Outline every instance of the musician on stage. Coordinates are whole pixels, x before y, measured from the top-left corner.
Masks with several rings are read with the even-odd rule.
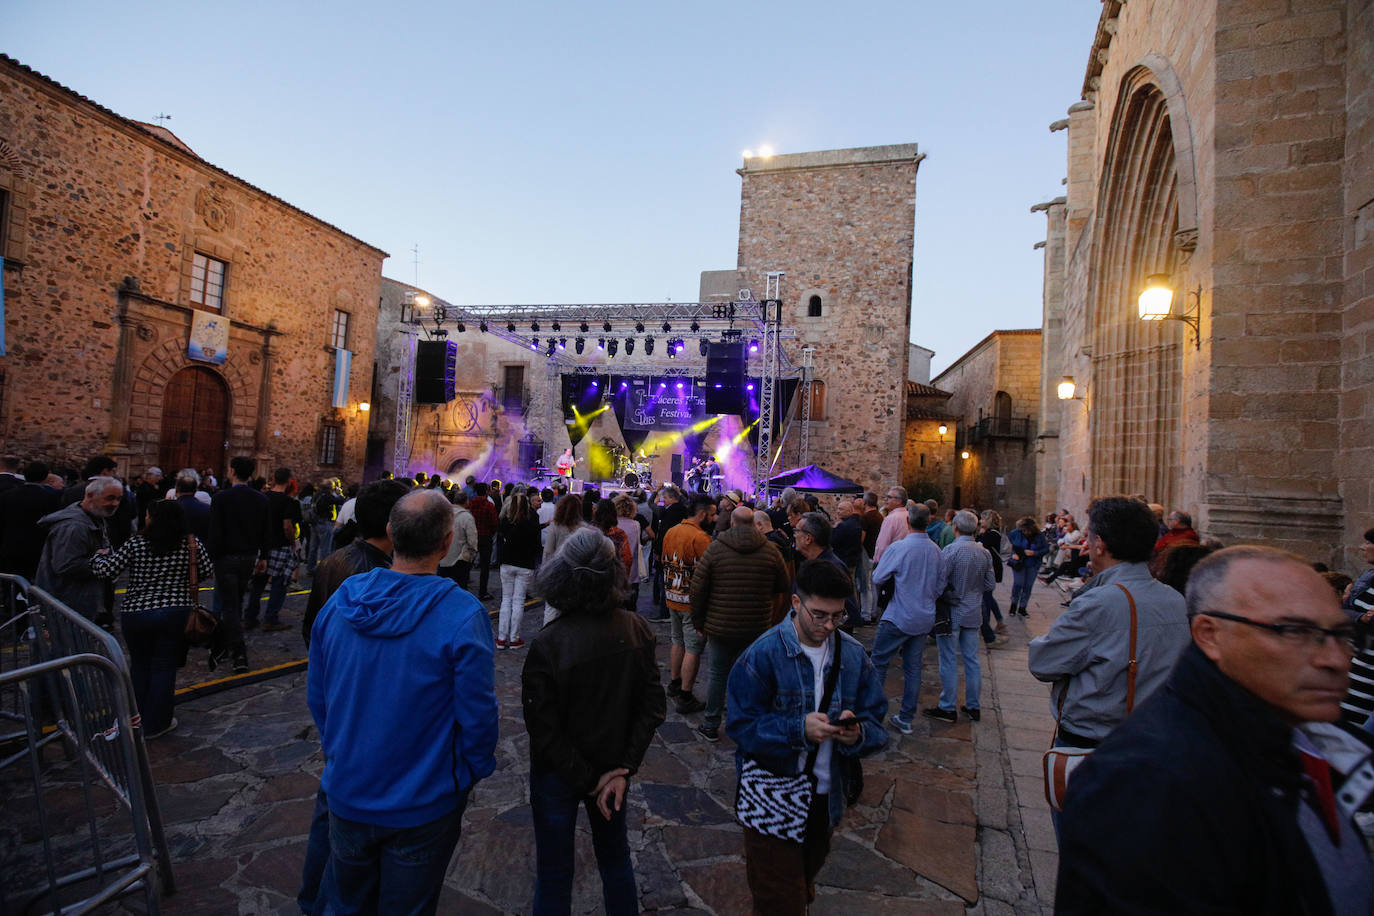
[[[573,474],[573,470],[578,462],[574,456],[571,448],[567,448],[564,452],[557,460],[555,466],[558,475],[570,478]]]

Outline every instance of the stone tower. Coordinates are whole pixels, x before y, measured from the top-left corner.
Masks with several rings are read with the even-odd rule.
[[[762,299],[768,270],[783,270],[783,326],[796,329],[798,338],[784,341],[784,350],[798,364],[802,347],[815,347],[809,461],[874,489],[898,482],[901,467],[910,320],[916,178],[921,156],[915,144],[895,145],[747,158],[738,173],[742,178],[738,272],[740,285]],[[796,464],[798,440],[796,424],[787,437],[777,470]]]

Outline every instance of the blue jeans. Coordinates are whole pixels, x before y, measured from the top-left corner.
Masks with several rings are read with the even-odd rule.
[[[329,831],[329,814],[326,795],[322,787],[318,791],[309,832],[302,877],[302,885],[296,900],[303,914],[325,913],[329,894],[327,873],[330,856]]]
[[[603,889],[603,912],[611,916],[639,913],[638,896],[626,833],[625,805],[608,820],[602,817],[592,797],[579,794],[555,771],[536,766],[532,767],[530,777],[531,803],[535,832],[537,863],[533,913],[537,916],[570,913],[574,867],[574,844],[578,805],[585,804]]]
[[[738,658],[751,643],[750,641],[735,642],[719,640],[711,636],[708,640],[707,656],[708,664],[708,682],[706,706],[702,724],[711,728],[719,728],[725,707],[726,687],[730,672]]]
[[[1013,570],[1013,585],[1010,604],[1014,607],[1025,607],[1028,601],[1040,567],[1040,563],[1023,562],[1021,566]]]
[[[928,637],[926,633],[912,636],[905,633],[889,620],[884,619],[879,622],[874,639],[871,660],[876,670],[880,683],[885,683],[888,666],[895,655],[901,652],[904,681],[903,694],[899,716],[908,722],[917,712],[922,673],[922,656]]]
[[[962,655],[965,681],[965,706],[971,709],[978,709],[981,690],[981,670],[978,655],[978,627],[959,627],[956,634],[937,637],[941,688],[939,704],[941,709],[952,711],[957,707],[958,661]]]
[[[170,606],[151,610],[121,613],[121,627],[129,653],[129,667],[136,705],[146,735],[163,730],[170,724],[173,709],[176,672],[181,659],[184,628],[189,610],[188,606]]]
[[[466,790],[454,811],[426,824],[405,828],[385,827],[347,820],[331,811],[329,825],[330,858],[329,867],[331,882],[328,898],[332,913],[342,916],[379,913],[398,916],[434,916],[443,879],[461,832],[461,820],[468,798]]]

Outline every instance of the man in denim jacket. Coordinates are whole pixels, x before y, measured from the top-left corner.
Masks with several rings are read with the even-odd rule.
[[[858,759],[882,749],[888,741],[883,722],[888,704],[880,681],[860,643],[835,629],[842,619],[853,585],[845,572],[824,560],[811,560],[800,566],[790,616],[763,634],[739,658],[729,676],[726,731],[736,744],[737,770],[747,757],[776,775],[795,776],[802,771],[812,747],[819,747],[813,769],[815,787],[803,843],[789,842],[745,827],[746,866],[756,913],[803,914],[814,897],[814,879],[828,854],[831,833],[843,814],[847,791],[857,773]],[[828,709],[818,710],[835,647],[840,650],[840,673]],[[847,726],[832,725],[832,720],[858,719]]]

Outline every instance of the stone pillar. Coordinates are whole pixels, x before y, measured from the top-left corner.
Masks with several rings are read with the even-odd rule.
[[[134,371],[134,350],[137,327],[137,319],[129,313],[129,294],[139,292],[139,283],[136,277],[126,277],[118,291],[118,299],[116,319],[119,326],[119,335],[110,396],[110,426],[107,448],[111,453],[124,454],[128,453],[130,417]]]
[[[255,431],[254,450],[257,457],[261,460],[267,457],[271,433],[270,427],[271,413],[273,354],[271,345],[272,337],[276,330],[276,323],[270,321],[262,336],[262,342],[260,350],[261,358],[261,369],[256,427]]]

